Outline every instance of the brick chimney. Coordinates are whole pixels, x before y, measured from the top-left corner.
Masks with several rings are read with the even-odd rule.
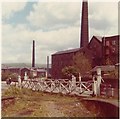
[[[87,46],[87,45],[89,41],[89,34],[88,21],[88,4],[87,0],[83,0],[82,5],[82,10],[81,23],[81,41],[80,39],[81,43],[80,41],[80,47],[84,47]]]
[[[32,66],[34,69],[35,65],[35,41],[33,39],[33,45],[32,58]]]
[[[47,56],[47,78],[49,75],[49,56]]]

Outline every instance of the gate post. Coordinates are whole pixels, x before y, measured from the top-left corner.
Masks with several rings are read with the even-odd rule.
[[[25,71],[24,80],[27,80],[28,79],[27,74]]]
[[[82,91],[82,87],[81,76],[79,72],[79,78],[80,90],[80,94]]]
[[[100,96],[100,86],[102,77],[101,76],[101,68],[97,68],[97,95]]]
[[[21,76],[19,74],[18,79],[18,88],[19,86],[21,90]]]
[[[72,88],[71,90],[72,86],[72,81],[69,80],[69,92],[71,92]]]
[[[74,90],[76,86],[76,78],[73,74],[72,77],[72,86]]]
[[[97,95],[97,77],[95,76],[93,76],[93,87],[92,91],[93,89],[93,93],[96,97]]]
[[[61,84],[59,82],[59,93],[61,93]]]

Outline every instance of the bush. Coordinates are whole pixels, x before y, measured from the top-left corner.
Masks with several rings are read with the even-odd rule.
[[[62,70],[62,72],[65,78],[69,78],[67,79],[71,78],[72,75],[77,76],[78,72],[76,68],[73,66],[67,66],[69,67],[64,67]]]
[[[17,73],[13,73],[9,75],[9,78],[11,78],[11,81],[18,81],[18,74]]]
[[[20,88],[14,86],[10,86],[4,93],[3,96],[12,96],[19,97],[28,96],[32,96],[33,95],[33,91],[29,89],[24,88],[20,89]]]
[[[2,81],[6,81],[6,80],[11,78],[11,81],[17,81],[18,79],[18,74],[16,73],[12,73],[8,71],[4,72],[2,72]]]

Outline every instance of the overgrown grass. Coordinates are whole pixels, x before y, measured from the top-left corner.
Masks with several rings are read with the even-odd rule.
[[[43,104],[42,105],[43,100],[44,102],[47,101],[51,101],[55,102],[60,103],[64,102],[65,103],[73,102],[78,99],[77,98],[75,99],[74,97],[74,99],[70,97],[65,96],[60,94],[54,94],[42,92],[33,91],[29,89],[21,89],[14,86],[12,86],[4,92],[3,96],[5,97],[14,96],[16,101],[15,100],[15,104],[12,104],[6,107],[3,107],[2,110],[2,116],[6,116],[9,117],[14,116],[12,117],[21,116],[28,116],[32,117],[33,116],[37,116],[42,117],[47,116],[47,113]]]
[[[17,96],[15,97],[20,96],[21,96],[23,91],[18,88],[14,86],[12,86],[8,88],[3,94],[3,96]]]
[[[44,109],[42,107],[40,103],[41,103],[40,99],[38,98],[42,96],[41,93],[32,91],[33,90],[27,89],[20,89],[16,87],[12,86],[4,92],[3,96],[6,97],[12,96],[13,97],[14,95],[15,99],[15,104],[12,104],[6,107],[3,107],[2,110],[2,116],[14,116],[12,117],[17,116],[30,116],[34,115],[36,116],[40,115],[38,116],[42,116],[44,115],[43,112]],[[39,115],[38,113],[39,111]],[[29,112],[31,113],[28,113]]]
[[[56,94],[41,92],[33,91],[29,89],[20,89],[16,87],[12,86],[9,89],[4,92],[3,96],[14,96],[15,98],[15,104],[12,104],[6,107],[2,107],[2,117],[47,117],[49,112],[48,113],[46,107],[49,106],[49,101],[52,102],[54,102],[55,105],[57,105],[56,110],[62,111],[68,117],[94,117],[98,116],[93,112],[88,111],[86,107],[80,102],[80,98],[79,98],[72,96],[73,97],[63,95],[61,94]]]

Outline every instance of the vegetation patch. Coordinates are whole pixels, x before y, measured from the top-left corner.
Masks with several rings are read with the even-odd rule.
[[[97,117],[99,113],[95,114],[97,113],[93,110],[91,111],[87,109],[85,105],[81,102],[81,98],[79,97],[80,98],[73,96],[68,96],[60,94],[45,93],[41,92],[33,91],[29,89],[20,89],[16,87],[13,86],[6,90],[2,96],[4,97],[9,96],[14,96],[15,98],[15,103],[4,107],[3,105],[2,110],[2,117],[57,117],[55,116],[64,117]]]

